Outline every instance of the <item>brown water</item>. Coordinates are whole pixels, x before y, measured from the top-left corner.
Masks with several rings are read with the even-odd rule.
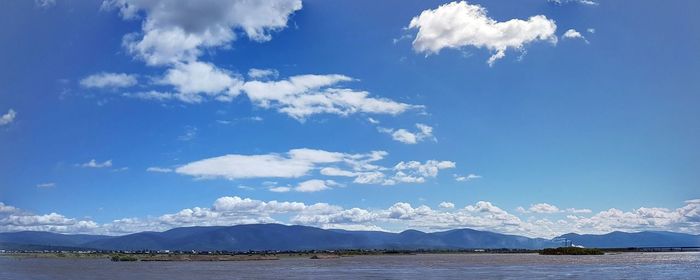
[[[102,259],[47,259],[37,258],[23,259],[0,257],[0,279],[143,279],[267,279],[271,278],[298,279],[487,279],[520,279],[524,278],[549,279],[700,279],[700,253],[631,253],[597,256],[542,256],[534,254],[448,254],[389,256],[362,256],[315,260],[303,258],[294,258],[266,261],[222,262],[115,262]]]

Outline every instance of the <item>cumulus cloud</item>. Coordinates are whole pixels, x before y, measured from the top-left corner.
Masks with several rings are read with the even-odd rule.
[[[439,205],[440,208],[449,209],[451,209],[455,207],[455,204],[450,202],[441,202]]]
[[[293,76],[283,80],[271,81],[254,80],[246,82],[241,88],[253,103],[263,108],[273,108],[298,120],[303,120],[312,114],[335,114],[343,116],[355,113],[386,114],[394,115],[402,113],[410,109],[421,108],[419,106],[402,103],[383,98],[370,97],[369,92],[350,89],[338,85],[340,83],[353,81],[353,79],[344,75],[333,74],[329,75],[305,75]]]
[[[135,75],[128,74],[122,73],[106,73],[102,73],[94,74],[84,78],[80,81],[80,85],[86,88],[120,88],[129,87],[133,86],[137,84],[137,79]]]
[[[0,232],[19,231],[28,231],[26,230],[37,231],[64,232],[69,233],[82,233],[93,232],[98,229],[98,224],[90,220],[69,218],[57,213],[52,213],[40,215],[36,215],[22,210],[18,208],[0,202]]]
[[[241,33],[246,35],[250,40],[263,42],[271,39],[271,33],[285,28],[291,15],[302,8],[301,0],[263,0],[257,1],[237,0],[229,1],[207,0],[106,0],[101,7],[106,10],[117,9],[125,20],[142,19],[142,32],[128,34],[123,39],[123,45],[130,53],[150,65],[168,67],[161,79],[156,79],[156,85],[169,86],[173,89],[164,91],[152,89],[144,91],[122,93],[125,97],[148,100],[163,101],[177,100],[188,103],[198,103],[209,100],[228,102],[243,93],[257,106],[274,109],[301,121],[314,114],[333,114],[345,116],[356,113],[385,114],[396,115],[413,108],[421,107],[393,101],[385,98],[371,97],[368,92],[341,87],[337,84],[353,80],[345,75],[299,75],[277,81],[279,73],[273,69],[250,69],[248,73],[249,81],[245,81],[243,77],[211,63],[200,61],[200,57],[205,50],[228,49]],[[133,85],[124,74],[103,74],[92,79],[86,78],[84,87],[122,87]]]
[[[431,139],[436,140],[432,133],[433,129],[432,127],[424,124],[418,123],[416,125],[417,131],[412,132],[402,128],[400,129],[393,129],[389,128],[377,127],[378,131],[391,135],[393,140],[407,144],[415,144],[422,141],[426,139]]]
[[[218,68],[214,64],[197,61],[174,64],[172,68],[168,69],[164,75],[156,81],[156,84],[173,86],[174,92],[166,92],[153,90],[138,92],[132,92],[122,93],[126,97],[146,100],[161,101],[178,100],[187,103],[199,103],[208,100],[216,100],[224,102],[230,102],[240,94],[240,87],[243,82],[241,78],[226,70]]]
[[[301,182],[298,186],[294,188],[295,191],[300,192],[316,192],[325,190],[329,189],[333,186],[337,186],[338,185],[335,181],[331,180],[323,180],[313,179],[307,181]]]
[[[224,70],[218,68],[212,64],[203,62],[195,61],[196,62],[178,63],[172,68],[167,71],[165,75],[159,82],[165,84],[172,85],[178,92],[176,96],[179,100],[189,103],[199,103],[206,97],[213,98],[222,101],[230,101],[240,93],[239,89],[242,83],[241,79]]]
[[[589,209],[583,209],[571,208],[561,209],[554,205],[546,203],[538,203],[536,204],[532,204],[529,208],[525,209],[524,207],[516,207],[516,211],[520,213],[525,213],[546,214],[561,213],[584,214],[588,214],[593,212]]]
[[[432,231],[459,228],[470,228],[536,237],[552,237],[570,232],[583,233],[604,233],[616,230],[629,231],[652,230],[667,230],[691,233],[700,233],[700,199],[686,201],[682,207],[675,209],[648,207],[641,207],[627,212],[613,208],[594,214],[569,215],[565,219],[551,220],[545,218],[524,220],[487,201],[481,201],[458,208],[453,202],[442,202],[438,210],[425,205],[414,205],[404,202],[397,202],[387,208],[347,208],[325,203],[306,204],[301,202],[277,201],[264,201],[234,196],[226,196],[218,199],[209,207],[196,207],[183,209],[177,212],[154,217],[138,218],[122,218],[108,223],[100,224],[90,220],[69,218],[57,213],[38,215],[26,212],[0,202],[0,231],[37,230],[72,233],[122,234],[148,230],[166,230],[174,227],[195,226],[229,225],[255,223],[278,223],[308,225],[326,228],[365,229],[381,229],[385,226],[397,231],[409,229]]]
[[[167,65],[180,62],[191,62],[197,59],[205,49],[228,47],[237,37],[236,31],[241,30],[250,40],[263,42],[271,40],[271,33],[285,28],[290,15],[302,8],[301,0],[269,0],[253,1],[239,0],[229,1],[207,0],[107,0],[101,5],[104,10],[118,9],[122,17],[127,20],[143,17],[142,31],[124,36],[123,44],[129,52],[145,61],[149,65]]]
[[[85,168],[107,168],[112,167],[112,160],[107,160],[103,162],[99,162],[94,159],[91,159],[91,160],[85,163],[81,164],[78,165]]]
[[[157,83],[173,86],[175,92],[149,91],[122,94],[126,97],[158,101],[179,100],[188,103],[198,103],[209,100],[215,100],[223,102],[229,102],[239,95],[244,94],[256,106],[266,109],[272,109],[298,120],[303,121],[311,115],[322,114],[332,114],[344,116],[360,113],[397,115],[412,109],[419,109],[424,107],[398,102],[385,98],[373,97],[366,91],[351,89],[341,83],[353,81],[350,77],[336,74],[322,75],[299,75],[280,80],[260,79],[245,81],[241,77],[208,63],[200,62],[176,63]],[[262,70],[255,69],[253,76],[259,77]],[[431,129],[428,127],[420,127],[419,129]]]
[[[368,92],[339,87],[338,83],[353,80],[343,75],[302,75],[274,81],[279,74],[273,69],[249,69],[248,76],[251,80],[246,82],[243,77],[210,63],[199,61],[202,51],[220,48],[227,49],[240,32],[253,41],[270,41],[272,32],[284,29],[291,15],[302,8],[301,0],[271,0],[253,1],[239,0],[229,1],[207,0],[200,1],[186,0],[169,1],[163,0],[108,0],[103,3],[103,10],[117,9],[125,20],[142,18],[142,31],[124,36],[123,46],[133,55],[145,61],[148,65],[169,67],[161,78],[157,80],[157,84],[170,86],[174,89],[169,91],[153,90],[123,93],[127,97],[159,101],[178,100],[189,103],[197,103],[207,100],[229,102],[243,92],[253,103],[264,108],[273,108],[301,121],[313,114],[332,114],[345,115],[356,113],[398,114],[417,106],[410,105],[382,98],[370,97]],[[100,83],[86,80],[84,86],[97,87],[134,85],[121,76],[102,76],[93,78],[111,78],[109,82]]]
[[[0,202],[0,214],[5,214],[18,212],[16,211],[20,210],[12,206],[4,204],[3,202]]]
[[[555,32],[557,27],[554,21],[543,15],[536,15],[525,20],[515,19],[499,22],[489,17],[485,8],[475,4],[470,4],[465,1],[447,3],[431,10],[424,10],[420,15],[413,18],[407,28],[419,30],[413,42],[414,51],[429,54],[437,54],[443,49],[457,49],[469,46],[480,48],[485,48],[493,52],[487,63],[491,66],[497,60],[504,57],[507,49],[522,50],[526,44],[537,41],[548,41],[556,44],[557,39]]]
[[[556,213],[560,211],[559,208],[553,205],[545,203],[536,203],[538,204],[533,204],[529,209],[530,212],[535,213]]]
[[[209,179],[220,178],[232,180],[250,178],[298,178],[309,175],[318,171],[319,175],[334,177],[346,177],[358,184],[370,184],[393,185],[400,183],[424,183],[429,178],[435,178],[440,170],[454,168],[456,163],[449,161],[428,160],[422,163],[417,161],[400,162],[393,167],[387,167],[375,164],[388,155],[383,151],[375,151],[363,154],[353,154],[311,149],[293,149],[284,154],[275,154],[245,155],[233,154],[204,159],[185,164],[175,169],[177,173],[203,179]],[[316,189],[323,190],[338,184],[334,181],[314,179],[294,188],[273,186],[270,190],[276,192],[300,191]]]
[[[7,125],[11,123],[15,120],[17,113],[13,109],[9,109],[8,112],[0,116],[0,126],[2,126]]]
[[[445,161],[429,160],[421,164],[419,161],[410,161],[406,162],[402,161],[395,165],[393,169],[395,173],[393,177],[384,184],[405,183],[422,183],[426,181],[426,178],[433,178],[437,176],[439,172],[439,170],[455,168],[457,163],[450,161]]]
[[[567,39],[580,39],[587,43],[589,43],[585,37],[579,32],[574,29],[568,29],[562,36],[562,38]]]

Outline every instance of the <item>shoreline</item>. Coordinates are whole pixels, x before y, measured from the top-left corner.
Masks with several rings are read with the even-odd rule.
[[[73,260],[84,259],[98,259],[111,260],[115,262],[131,262],[135,261],[144,262],[215,262],[238,261],[265,261],[289,259],[302,259],[321,260],[354,257],[389,256],[440,255],[527,255],[550,256],[577,256],[575,255],[543,255],[538,253],[538,251],[516,252],[462,252],[454,251],[452,252],[410,252],[392,253],[381,252],[358,254],[352,254],[341,252],[316,252],[280,253],[226,254],[190,254],[182,253],[158,254],[150,253],[146,254],[140,253],[90,253],[68,252],[59,253],[55,252],[9,253],[0,253],[0,258],[29,259],[69,259]],[[580,255],[583,256],[597,256],[627,254],[684,253],[698,253],[700,251],[606,251],[601,255]]]

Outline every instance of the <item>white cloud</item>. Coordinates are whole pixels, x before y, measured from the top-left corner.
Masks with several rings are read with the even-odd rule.
[[[369,123],[374,124],[378,124],[381,122],[373,118],[369,117],[367,119]]]
[[[57,232],[80,233],[93,232],[98,230],[99,225],[92,221],[69,218],[57,213],[53,213],[41,215],[35,215],[21,210],[15,207],[0,202],[0,232],[17,231],[44,231]]]
[[[567,208],[563,210],[558,208],[557,206],[546,203],[536,203],[538,204],[533,204],[527,209],[521,207],[517,207],[516,210],[517,212],[525,214],[527,213],[544,214],[562,213],[583,214],[588,214],[592,213],[592,210],[588,209]]]
[[[523,220],[488,201],[481,201],[458,208],[452,202],[444,202],[440,204],[442,210],[433,209],[425,205],[415,206],[405,202],[397,202],[385,209],[346,208],[325,203],[307,204],[299,202],[271,201],[263,201],[235,196],[218,198],[210,208],[200,207],[187,208],[175,213],[145,218],[125,218],[102,224],[86,219],[69,218],[57,213],[38,215],[25,212],[15,207],[0,202],[0,232],[26,230],[38,230],[71,233],[86,233],[119,234],[150,230],[166,230],[174,227],[193,226],[231,225],[253,223],[268,223],[272,222],[316,226],[324,228],[365,229],[380,229],[386,226],[397,231],[408,229],[416,229],[430,231],[460,228],[469,228],[538,237],[552,237],[570,232],[585,233],[604,233],[616,230],[629,231],[652,230],[667,230],[697,234],[700,230],[700,200],[688,200],[683,207],[675,209],[642,207],[626,212],[613,208],[591,215],[570,215],[565,219],[554,220],[544,219],[533,219]]]
[[[557,39],[555,32],[557,27],[554,21],[543,15],[533,16],[526,20],[514,19],[500,22],[488,17],[486,9],[478,5],[470,4],[465,1],[444,4],[433,10],[424,10],[420,15],[413,18],[408,27],[412,29],[419,29],[413,44],[414,51],[430,54],[435,54],[445,48],[457,49],[468,46],[485,48],[495,53],[487,60],[490,66],[497,60],[504,57],[507,49],[522,50],[525,44],[537,41],[548,41],[556,44]]]
[[[335,167],[325,167],[320,170],[320,174],[327,176],[333,176],[350,177],[354,177],[358,176],[358,172],[354,172],[340,169]]]
[[[257,80],[269,78],[273,78],[275,79],[279,76],[279,72],[277,70],[273,69],[260,69],[252,68],[248,70],[248,77],[254,80]]]
[[[242,198],[235,196],[233,197],[222,197],[217,199],[214,203],[212,210],[220,212],[240,212],[247,211],[261,213],[283,213],[293,211],[301,211],[307,206],[302,203],[296,202],[280,202],[273,200],[274,201],[265,202],[248,198]]]
[[[184,131],[184,132],[182,135],[178,136],[178,140],[183,141],[190,141],[196,138],[198,130],[197,127],[191,126],[187,125],[189,126],[185,126]]]
[[[330,75],[302,75],[289,77],[288,79],[275,81],[267,81],[255,80],[246,82],[241,88],[253,103],[263,108],[273,108],[298,120],[303,120],[312,114],[335,114],[343,116],[355,113],[388,114],[393,115],[399,114],[408,110],[422,107],[393,101],[388,99],[370,97],[368,92],[339,87],[339,83],[352,81],[352,78],[342,75],[334,74]]]
[[[212,98],[221,101],[232,101],[240,92],[240,87],[243,81],[232,74],[209,63],[195,61],[186,63],[178,63],[172,68],[167,71],[165,75],[159,82],[163,84],[172,85],[177,91],[176,97],[183,102],[192,103],[199,103],[205,98]]]
[[[169,173],[174,171],[170,168],[156,167],[148,167],[146,170],[146,171],[150,172],[165,173]]]
[[[9,109],[8,112],[0,116],[0,126],[2,126],[7,125],[11,123],[15,120],[17,113],[13,109]]]
[[[80,81],[80,85],[86,88],[118,88],[129,87],[133,86],[137,84],[137,79],[135,75],[128,74],[122,73],[97,73],[84,78]]]
[[[288,192],[292,190],[292,188],[288,187],[278,186],[280,187],[272,187],[268,189],[272,192],[276,192],[281,193]]]
[[[421,163],[417,161],[400,162],[393,168],[396,172],[392,178],[392,181],[406,183],[422,183],[426,181],[426,178],[432,178],[438,176],[439,170],[446,169],[456,168],[456,163],[451,161],[445,161],[429,160],[424,163]]]
[[[589,43],[585,37],[579,32],[574,29],[568,29],[562,36],[562,38],[567,39],[580,39],[587,43]]]
[[[215,178],[219,177],[232,180],[243,178],[294,178],[306,175],[314,166],[315,162],[301,160],[290,158],[275,154],[257,155],[241,155],[231,154],[202,160],[189,163],[176,169],[177,173],[203,178]]]
[[[568,29],[563,35],[564,38],[583,38],[583,37],[579,32],[574,29]]]
[[[596,31],[596,29],[592,28],[588,28],[587,31],[589,33],[594,34]]]
[[[422,141],[426,139],[431,139],[436,140],[432,133],[433,129],[432,127],[427,125],[418,123],[416,126],[418,130],[414,132],[409,131],[405,129],[395,129],[378,127],[378,131],[391,135],[394,140],[407,144],[415,144]]]
[[[284,155],[276,154],[250,155],[242,155],[234,154],[200,160],[186,164],[176,169],[177,173],[203,178],[224,178],[229,180],[244,178],[295,178],[303,176],[322,165],[331,164],[342,164],[347,165],[357,171],[379,168],[369,163],[382,159],[386,153],[381,151],[372,152],[367,154],[350,154],[303,148],[291,150]]]
[[[300,192],[316,192],[325,190],[329,189],[333,186],[337,186],[338,184],[332,180],[323,180],[314,179],[302,182],[301,181],[298,186],[294,188],[295,191]]]
[[[41,183],[36,185],[37,188],[52,188],[56,186],[56,184],[52,182],[47,182],[49,183]]]
[[[148,91],[128,93],[121,94],[125,97],[146,100],[162,101],[171,100],[177,98],[177,94],[169,92],[163,92],[152,90]]]
[[[56,5],[56,0],[34,0],[36,6],[40,8],[47,9],[52,7]]]
[[[230,101],[243,92],[257,106],[274,109],[301,121],[314,114],[334,114],[344,116],[355,113],[389,114],[395,115],[410,109],[422,107],[402,103],[383,98],[370,97],[368,92],[339,87],[337,83],[351,81],[349,77],[341,75],[302,75],[275,81],[279,73],[273,69],[250,69],[248,75],[252,80],[245,83],[243,77],[211,63],[198,61],[204,50],[227,49],[236,38],[236,31],[240,31],[253,41],[271,41],[271,33],[285,28],[291,15],[302,8],[302,0],[262,0],[258,1],[238,0],[229,1],[209,0],[106,0],[101,7],[106,10],[118,9],[125,20],[143,18],[142,31],[124,36],[123,45],[133,55],[145,61],[148,65],[166,66],[169,70],[155,84],[174,87],[169,91],[153,90],[122,93],[124,97],[160,101],[178,100],[188,103],[197,103],[207,100]],[[135,78],[118,74],[102,74],[93,78],[89,77],[84,80],[84,86],[97,87],[135,85]],[[108,77],[109,82],[98,82]]]
[[[536,204],[533,204],[529,209],[530,212],[535,213],[555,213],[560,212],[559,208],[553,205],[545,203],[540,203]]]
[[[461,182],[465,182],[474,180],[482,178],[482,176],[474,174],[469,174],[465,176],[460,176],[455,174],[454,176],[455,180]]]
[[[294,149],[284,154],[274,154],[248,155],[233,154],[204,159],[186,164],[175,169],[177,173],[204,179],[222,178],[232,180],[248,178],[297,178],[310,175],[317,170],[319,174],[325,176],[353,178],[353,182],[359,184],[372,184],[393,185],[399,183],[423,183],[428,178],[435,178],[441,169],[455,168],[456,163],[448,161],[429,160],[423,163],[416,161],[400,162],[392,168],[385,167],[373,164],[377,161],[383,160],[387,153],[383,151],[375,151],[364,154],[353,154],[310,149]],[[289,191],[288,187],[275,188],[275,191]],[[331,186],[330,180],[318,180],[325,182],[326,187]],[[294,190],[309,189],[302,187]]]
[[[112,167],[112,160],[107,160],[103,162],[98,162],[94,159],[91,159],[90,161],[79,165],[79,166],[87,168],[105,168]]]
[[[242,78],[209,63],[197,62],[177,63],[157,82],[160,84],[174,86],[175,93],[150,90],[150,91],[122,94],[126,97],[148,100],[163,101],[176,99],[188,103],[197,103],[208,100],[215,100],[223,102],[230,102],[237,96],[243,93],[250,99],[255,106],[267,109],[274,109],[298,120],[303,121],[311,115],[320,114],[332,114],[344,116],[359,113],[396,115],[412,109],[420,109],[424,106],[403,103],[384,98],[371,97],[368,92],[342,87],[340,83],[352,81],[350,77],[335,74],[327,75],[304,75],[294,76],[281,80],[253,80],[244,82]]]
[[[451,209],[455,207],[454,203],[448,202],[441,202],[439,205],[440,208],[449,209]]]
[[[572,208],[568,208],[564,211],[571,213],[578,214],[585,214],[592,213],[592,210],[588,209],[580,209]]]
[[[599,5],[599,3],[595,1],[589,0],[549,0],[547,1],[552,2],[560,5],[570,3],[576,3],[591,6],[595,6]]]
[[[240,30],[250,39],[256,41],[267,41],[271,39],[270,33],[285,28],[291,14],[302,8],[301,0],[266,0],[256,1],[236,0],[232,1],[204,0],[108,0],[103,2],[103,9],[118,9],[124,19],[134,19],[145,15],[141,32],[130,34],[124,37],[123,44],[132,54],[142,59],[149,65],[160,65],[194,61],[207,49],[226,47],[236,39],[236,30]]]
[[[2,202],[0,202],[0,214],[6,214],[18,212],[20,210],[15,207],[8,205],[7,205]]]

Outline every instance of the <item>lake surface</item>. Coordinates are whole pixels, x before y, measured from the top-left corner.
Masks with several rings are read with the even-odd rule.
[[[542,256],[535,254],[443,254],[384,256],[362,256],[315,260],[303,258],[291,258],[267,261],[220,262],[113,262],[103,259],[83,259],[20,258],[0,257],[0,279],[69,279],[73,280],[90,279],[252,279],[276,278],[293,279],[444,279],[519,279],[526,278],[549,279],[700,279],[700,252],[687,253],[628,253],[597,256]]]

